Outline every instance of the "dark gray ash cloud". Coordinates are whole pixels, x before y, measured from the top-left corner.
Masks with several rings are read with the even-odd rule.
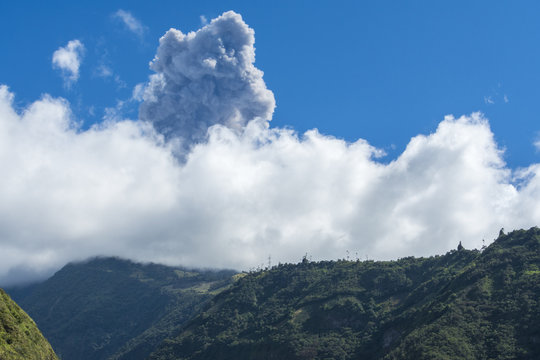
[[[177,138],[183,151],[187,151],[192,144],[201,142],[206,138],[208,128],[218,123],[240,132],[248,121],[256,119],[270,120],[275,106],[274,94],[267,89],[263,77],[263,72],[255,67],[254,31],[246,25],[239,14],[230,11],[215,19],[198,31],[185,34],[175,29],[170,29],[160,40],[160,45],[150,67],[157,73],[152,75],[146,89],[140,109],[139,118],[152,123],[157,131],[165,135],[166,139]]]

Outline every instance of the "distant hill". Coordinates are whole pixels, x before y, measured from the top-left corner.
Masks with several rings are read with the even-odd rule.
[[[231,287],[214,297],[199,314],[176,336],[163,342],[159,349],[149,357],[153,360],[183,359],[187,360],[280,359],[540,359],[540,229],[534,228],[502,235],[484,251],[454,250],[445,255],[426,258],[408,258],[385,262],[363,261],[329,261],[313,263],[306,260],[296,265],[280,265],[268,270],[246,274]]]
[[[38,329],[36,325],[28,315],[0,288],[0,360],[56,360],[58,359],[50,345]]]
[[[50,342],[60,358],[69,360],[126,359],[134,360],[146,358],[162,340],[179,331],[180,327],[195,314],[208,299],[229,284],[234,271],[205,271],[151,264],[141,264],[116,258],[96,258],[86,262],[68,264],[45,282],[29,287],[8,290],[15,300],[31,315]]]

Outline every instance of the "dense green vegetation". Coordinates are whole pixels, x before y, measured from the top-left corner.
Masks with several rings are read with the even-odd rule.
[[[540,359],[540,229],[533,228],[502,235],[484,251],[459,249],[443,255],[426,258],[407,257],[394,261],[334,261],[312,262],[305,259],[300,264],[281,264],[270,269],[234,275],[233,271],[202,271],[151,264],[144,265],[114,258],[99,258],[83,263],[69,264],[47,281],[32,287],[11,290],[11,294],[28,311],[50,341],[61,359],[149,359],[153,360],[184,359],[281,359]],[[0,307],[2,319],[11,319],[0,328],[0,360],[15,346],[18,335],[29,331],[31,340],[45,345],[54,360],[54,355],[28,317],[10,301],[8,307]],[[41,353],[34,355],[27,352],[21,359],[49,359]],[[18,347],[19,354],[31,346]]]
[[[462,249],[449,252],[445,255],[426,258],[405,258],[391,262],[355,261],[330,261],[313,263],[306,260],[296,265],[279,265],[271,269],[246,274],[231,287],[214,297],[199,314],[176,336],[165,341],[149,359],[156,360],[181,359],[406,359],[540,359],[540,229],[533,228],[502,235],[483,252]]]
[[[153,264],[140,264],[116,258],[97,258],[86,262],[68,264],[48,280],[31,288],[11,289],[10,293],[32,317],[49,340],[60,358],[84,360],[97,359],[145,359],[159,343],[179,330],[182,325],[193,316],[210,297],[229,285],[233,271],[199,271]]]
[[[58,360],[50,345],[38,329],[30,317],[0,288],[0,360]]]

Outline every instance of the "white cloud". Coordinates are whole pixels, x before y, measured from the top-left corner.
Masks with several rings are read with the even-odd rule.
[[[110,79],[116,84],[118,88],[123,88],[127,87],[126,83],[121,79],[119,75],[115,74],[111,67],[102,63],[96,68],[94,73],[95,75],[96,76],[107,80]]]
[[[165,131],[158,121],[180,121],[166,117],[161,111],[178,108],[169,102],[180,101],[186,106],[197,106],[194,100],[168,96],[151,86],[144,96],[156,96],[154,112],[147,110],[144,120],[152,121],[155,114],[157,126],[167,137],[155,131],[150,122],[121,120],[116,112],[104,124],[80,131],[66,101],[45,96],[19,113],[13,108],[13,96],[4,85],[0,91],[0,286],[60,267],[68,261],[99,255],[116,255],[139,260],[196,266],[231,267],[244,270],[262,263],[271,255],[274,262],[298,262],[307,251],[315,260],[343,258],[347,251],[374,259],[440,254],[456,247],[460,240],[467,248],[480,247],[483,239],[492,240],[502,226],[508,229],[536,226],[540,221],[540,164],[514,172],[506,166],[487,121],[479,114],[457,118],[446,116],[433,134],[414,136],[401,156],[386,164],[377,161],[382,152],[361,139],[352,144],[312,130],[300,135],[289,129],[270,128],[268,121],[273,109],[273,98],[250,60],[234,64],[250,71],[262,103],[259,110],[245,113],[237,127],[226,117],[215,119],[217,108],[236,116],[223,101],[230,98],[237,109],[253,108],[254,99],[238,95],[229,87],[219,88],[234,94],[206,93],[205,105],[214,120],[201,123],[208,139],[194,142],[180,163],[176,157],[175,140],[179,132],[192,131],[193,123],[171,124],[170,132]],[[216,79],[225,60],[216,58],[216,70],[207,70],[202,63],[208,52],[196,51],[189,54],[202,54],[199,65],[193,65],[187,57],[173,55],[185,46],[205,46],[200,37],[204,33],[211,44],[237,39],[219,35],[242,28],[232,14],[225,22],[213,20],[212,33],[201,32],[185,35],[171,30],[162,40],[155,65],[165,61],[160,54],[168,54],[174,66],[156,65],[160,77],[168,77],[163,86],[185,74],[205,72]],[[234,84],[243,84],[232,69],[226,69]],[[194,75],[196,88],[206,83]],[[134,92],[134,99],[143,91],[140,85]],[[240,50],[252,55],[249,45]],[[181,85],[173,90],[186,92]]]
[[[84,50],[83,44],[78,40],[71,40],[65,47],[61,47],[53,53],[52,61],[53,67],[61,70],[63,75],[66,87],[77,81],[79,77],[79,70]]]
[[[113,76],[114,74],[112,70],[109,66],[102,64],[96,69],[96,72],[95,72],[98,77],[107,78]]]
[[[0,91],[0,163],[3,175],[0,180],[0,282],[5,284],[17,269],[30,269],[36,273],[63,265],[67,261],[100,254],[122,256],[140,260],[199,266],[233,267],[243,269],[258,265],[270,254],[275,261],[298,261],[306,251],[316,259],[342,258],[347,250],[378,259],[441,253],[455,247],[460,240],[468,247],[480,247],[482,239],[493,239],[501,227],[508,229],[537,225],[540,218],[540,165],[535,165],[514,174],[505,166],[486,120],[477,114],[456,119],[447,117],[433,134],[413,138],[404,152],[394,161],[384,165],[376,160],[377,150],[361,139],[352,144],[311,131],[299,136],[290,130],[269,128],[263,120],[250,121],[241,133],[220,124],[210,128],[209,141],[195,146],[184,164],[178,163],[171,148],[144,122],[112,121],[85,131],[78,131],[65,101],[44,97],[19,114],[12,107],[12,96],[4,86]],[[513,176],[523,180],[519,189],[512,185]]]
[[[207,20],[206,16],[202,15],[200,15],[200,21],[202,26],[203,24],[203,26],[208,24],[208,20]]]
[[[131,100],[134,101],[142,102],[143,100],[145,89],[145,84],[143,83],[138,83],[140,84],[136,84],[134,88],[133,88]]]
[[[120,9],[114,13],[114,17],[120,19],[127,29],[135,34],[140,37],[142,37],[145,31],[145,26],[128,11]]]

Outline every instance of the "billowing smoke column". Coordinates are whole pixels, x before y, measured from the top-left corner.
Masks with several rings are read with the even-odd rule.
[[[139,115],[141,120],[153,123],[154,127],[169,140],[176,137],[179,141],[181,154],[186,152],[192,144],[203,141],[210,126],[220,124],[240,131],[248,121],[256,119],[270,120],[275,106],[274,94],[267,89],[263,79],[263,72],[255,67],[254,31],[245,24],[239,14],[229,11],[196,32],[191,32],[187,35],[176,29],[171,29],[161,38],[157,53],[150,67],[157,73],[152,75],[144,93]]]

